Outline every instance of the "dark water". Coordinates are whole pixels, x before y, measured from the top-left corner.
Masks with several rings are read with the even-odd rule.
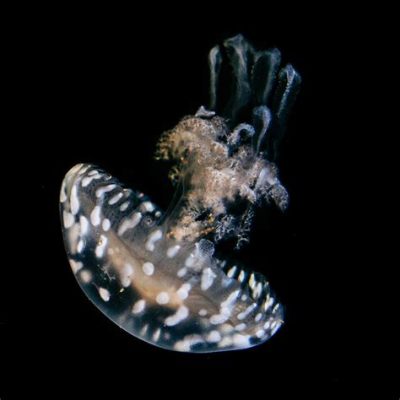
[[[26,381],[31,395],[57,397],[67,388],[76,399],[86,388],[89,398],[97,398],[97,393],[111,392],[109,398],[149,396],[157,391],[165,396],[219,393],[224,398],[241,387],[249,397],[290,398],[302,394],[319,398],[342,398],[352,392],[356,398],[374,386],[382,389],[380,399],[389,398],[396,386],[392,348],[382,341],[377,349],[373,345],[375,332],[383,322],[375,312],[364,320],[365,308],[375,301],[372,288],[359,294],[369,249],[358,250],[355,214],[349,212],[358,206],[348,189],[351,185],[346,150],[353,131],[348,112],[358,64],[353,58],[360,50],[358,37],[351,36],[350,23],[344,18],[336,23],[320,18],[303,19],[281,13],[271,16],[255,10],[242,16],[238,10],[234,18],[207,13],[201,18],[176,16],[159,24],[151,19],[142,28],[133,21],[94,21],[86,19],[77,24],[55,20],[36,25],[25,37],[23,62],[30,66],[24,70],[24,97],[31,108],[24,116],[29,134],[24,141],[24,149],[29,148],[33,162],[23,169],[30,174],[34,190],[26,199],[27,204],[33,197],[34,211],[28,210],[28,229],[34,249],[21,268],[8,300],[12,313],[2,311],[0,329],[8,335],[0,360],[7,372],[0,378],[0,388],[12,398],[30,398],[15,395]],[[214,44],[240,32],[259,47],[279,47],[286,62],[291,62],[303,77],[302,89],[290,118],[279,162],[281,180],[290,194],[289,209],[283,214],[275,209],[258,211],[249,245],[234,257],[266,275],[285,308],[286,323],[274,337],[263,345],[249,350],[207,355],[179,354],[158,349],[136,339],[116,327],[88,302],[71,273],[63,246],[58,210],[59,188],[64,174],[77,162],[97,164],[133,187],[144,192],[163,208],[167,206],[173,191],[166,177],[166,166],[153,159],[155,143],[162,132],[173,127],[182,116],[195,112],[207,99],[208,82],[207,53]]]

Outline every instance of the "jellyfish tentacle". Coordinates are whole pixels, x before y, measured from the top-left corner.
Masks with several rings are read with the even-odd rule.
[[[210,77],[210,109],[215,109],[217,104],[217,90],[219,82],[219,76],[221,71],[222,61],[222,56],[220,47],[217,45],[210,49],[208,61],[209,59]]]
[[[288,114],[289,114],[293,106],[300,88],[301,82],[301,77],[293,67],[293,66],[289,64],[282,68],[279,73],[277,87],[275,91],[271,109],[276,118],[275,124],[276,124],[270,150],[271,156],[271,161],[275,161],[279,154],[279,148],[285,132]]]
[[[255,130],[258,133],[254,137],[253,143],[253,147],[257,155],[259,153],[271,123],[272,116],[270,110],[265,106],[260,106],[253,109],[253,123]]]
[[[275,48],[270,50],[260,51],[256,53],[256,59],[253,67],[251,80],[255,101],[257,105],[266,105],[268,104],[272,93],[276,83],[276,79],[281,63],[281,54],[279,50]]]
[[[232,86],[232,94],[223,112],[223,116],[235,123],[241,110],[247,106],[251,100],[251,96],[250,73],[252,60],[254,55],[254,51],[251,45],[246,41],[242,35],[238,35],[224,41],[223,43],[229,63],[232,69],[233,79]]]
[[[301,83],[301,77],[293,67],[290,63],[280,70],[278,78],[278,82],[273,101],[272,110],[275,114],[281,126],[283,127],[287,119],[287,117],[293,105]]]
[[[236,127],[228,137],[228,145],[233,149],[240,145],[241,141],[242,141],[242,137],[241,133],[243,132],[245,133],[247,137],[246,138],[254,137],[255,133],[255,130],[253,126],[249,124],[245,123],[241,123]]]
[[[215,46],[209,53],[210,79],[210,103],[209,108],[225,118],[227,124],[231,128],[245,122],[240,120],[245,111],[253,109],[251,118],[257,134],[253,137],[255,153],[264,149],[269,161],[276,162],[279,155],[280,146],[285,133],[287,117],[293,106],[301,84],[301,77],[290,63],[281,68],[281,54],[279,50],[274,48],[268,50],[256,51],[242,35],[238,35],[224,41],[222,46]],[[231,85],[231,94],[226,104],[222,104],[223,96],[221,85],[222,81]]]

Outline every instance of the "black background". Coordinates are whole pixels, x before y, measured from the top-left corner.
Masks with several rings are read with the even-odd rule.
[[[373,289],[362,292],[365,258],[371,257],[366,247],[361,258],[357,243],[359,219],[356,196],[361,161],[356,116],[358,89],[363,85],[364,77],[360,64],[366,45],[375,46],[362,16],[332,9],[295,11],[264,9],[249,6],[242,9],[195,7],[174,12],[154,5],[154,10],[107,15],[87,14],[83,17],[64,18],[59,14],[31,22],[21,43],[17,73],[23,85],[19,92],[28,111],[19,117],[27,126],[27,136],[16,149],[21,153],[29,150],[30,156],[23,168],[31,170],[38,230],[30,233],[36,252],[34,262],[20,271],[18,288],[12,289],[9,304],[18,305],[11,318],[4,313],[4,333],[10,328],[5,387],[10,394],[27,389],[30,394],[57,396],[67,390],[76,399],[87,389],[88,399],[111,391],[110,398],[137,397],[142,391],[150,397],[157,391],[165,396],[237,392],[244,389],[248,396],[287,398],[288,393],[323,398],[340,398],[349,393],[361,394],[376,386],[384,399],[396,386],[396,369],[390,365],[395,358],[385,341],[379,341],[379,350],[372,346],[382,316],[365,311],[375,302]],[[207,54],[212,45],[241,32],[258,48],[279,47],[285,61],[293,64],[303,77],[302,89],[291,117],[279,164],[281,180],[289,191],[291,202],[287,212],[282,214],[275,210],[259,210],[249,246],[233,256],[267,275],[275,291],[286,308],[286,324],[271,340],[261,346],[245,351],[200,355],[174,353],[150,346],[120,330],[92,306],[78,286],[68,264],[63,247],[58,211],[59,188],[64,174],[77,162],[95,163],[132,187],[140,189],[165,209],[173,191],[166,177],[165,165],[153,159],[155,144],[160,134],[207,102],[208,79]]]

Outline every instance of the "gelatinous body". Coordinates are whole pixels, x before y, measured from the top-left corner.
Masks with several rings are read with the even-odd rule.
[[[64,240],[71,267],[82,289],[96,306],[115,323],[133,335],[157,346],[172,350],[192,352],[209,352],[247,348],[266,341],[278,330],[283,321],[283,311],[262,275],[218,259],[214,254],[214,242],[234,236],[239,244],[245,240],[255,205],[263,200],[271,201],[281,208],[286,208],[287,193],[279,181],[275,164],[266,160],[266,155],[276,153],[276,140],[270,140],[268,145],[264,146],[265,136],[274,120],[281,126],[277,109],[283,113],[284,103],[293,91],[287,79],[286,90],[279,92],[279,85],[286,80],[279,78],[275,94],[281,100],[274,112],[267,107],[269,92],[273,91],[278,69],[274,62],[277,52],[252,53],[252,75],[243,70],[244,51],[249,52],[250,47],[241,36],[225,41],[228,57],[237,73],[236,85],[241,82],[240,90],[236,88],[229,107],[229,117],[221,117],[203,107],[193,116],[186,117],[172,130],[162,136],[157,152],[158,158],[176,160],[176,165],[171,175],[177,185],[177,195],[168,211],[164,213],[142,193],[126,188],[117,180],[94,165],[78,164],[67,173],[62,185],[60,199]],[[215,109],[219,65],[222,61],[218,48],[213,48],[210,54],[211,74],[211,103]],[[255,97],[261,103],[253,109],[253,123],[231,127],[230,122]],[[256,86],[258,95],[251,84],[256,78],[264,83]],[[269,73],[267,78],[260,71],[262,67]]]

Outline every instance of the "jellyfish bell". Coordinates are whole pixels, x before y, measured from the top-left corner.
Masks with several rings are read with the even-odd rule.
[[[268,200],[285,209],[288,195],[280,182],[274,160],[284,115],[298,86],[299,78],[286,79],[287,75],[277,68],[276,53],[256,52],[241,36],[225,41],[225,55],[216,47],[210,52],[212,111],[202,106],[194,115],[183,118],[176,127],[162,135],[157,148],[157,158],[176,162],[171,176],[177,186],[177,194],[167,211],[163,212],[145,194],[127,188],[116,179],[94,165],[78,164],[67,173],[61,186],[60,205],[64,242],[72,270],[80,286],[92,302],[108,317],[119,326],[134,336],[154,345],[167,349],[188,352],[213,352],[248,348],[267,341],[283,324],[283,310],[263,275],[227,262],[215,255],[215,243],[233,235],[239,245],[245,241],[256,205]],[[226,115],[217,106],[220,64],[227,61],[233,66],[234,92]],[[253,121],[231,126],[236,114],[252,103],[255,97],[260,104],[253,108]],[[250,57],[254,68],[247,69],[246,57]],[[275,102],[270,107],[267,99],[274,96]],[[262,82],[263,88],[253,86],[255,81]],[[266,139],[272,132],[275,137]]]

